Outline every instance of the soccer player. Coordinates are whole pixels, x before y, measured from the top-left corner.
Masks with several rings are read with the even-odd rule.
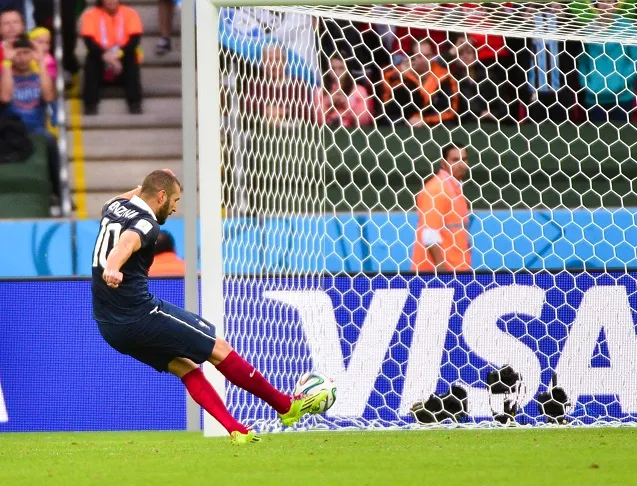
[[[93,313],[101,334],[108,344],[118,351],[151,366],[160,372],[167,371],[179,377],[194,400],[216,419],[230,434],[233,444],[243,444],[260,441],[256,434],[234,419],[225,406],[224,402],[205,378],[198,364],[209,361],[231,382],[265,401],[277,411],[284,426],[292,425],[306,413],[317,413],[321,402],[327,398],[327,391],[305,396],[289,396],[278,391],[252,366],[236,353],[222,337],[216,335],[214,325],[202,318],[155,297],[148,291],[148,270],[153,262],[155,242],[160,232],[159,228],[176,209],[181,193],[181,184],[169,169],[151,172],[139,187],[108,201],[103,208],[100,229],[93,253],[92,276]]]

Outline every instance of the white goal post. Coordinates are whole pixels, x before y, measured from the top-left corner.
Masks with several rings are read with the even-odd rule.
[[[297,429],[416,427],[427,425],[477,426],[567,424],[571,425],[637,424],[637,251],[637,108],[637,8],[635,2],[527,2],[382,4],[378,2],[329,1],[215,2],[196,0],[198,128],[202,311],[224,337],[274,385],[289,394],[301,373],[316,369],[334,378],[338,387],[338,400],[326,416],[304,418]],[[204,369],[236,418],[262,431],[281,431],[276,414],[258,399],[228,385],[212,367]],[[225,434],[211,416],[204,417],[205,435]]]

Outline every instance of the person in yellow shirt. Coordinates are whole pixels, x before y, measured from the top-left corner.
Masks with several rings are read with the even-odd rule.
[[[467,149],[457,144],[451,144],[444,147],[438,171],[426,181],[423,189],[417,196],[418,222],[412,267],[414,271],[424,272],[443,271],[467,271],[471,269],[471,257],[470,238],[468,230],[469,204],[462,191],[462,180],[469,174]]]
[[[173,237],[168,231],[161,231],[156,241],[154,261],[149,270],[149,276],[155,277],[184,276],[185,272],[185,261],[176,254],[175,247],[175,242]]]

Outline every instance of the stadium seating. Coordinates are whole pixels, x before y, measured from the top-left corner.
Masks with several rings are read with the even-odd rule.
[[[175,35],[172,44],[173,51],[159,58],[154,52],[159,32],[156,0],[130,0],[125,3],[135,8],[141,17],[144,28],[141,44],[144,55],[141,74],[144,97],[144,113],[140,115],[128,115],[122,87],[109,86],[104,90],[99,115],[91,117],[73,116],[74,110],[81,111],[81,103],[71,99],[67,106],[69,131],[69,155],[72,190],[86,193],[87,217],[98,217],[102,204],[114,194],[126,191],[136,184],[149,172],[159,167],[168,167],[181,176],[181,117],[180,20],[177,8],[173,28]],[[80,40],[77,51],[80,59],[84,59],[85,47]],[[80,163],[84,165],[84,171],[77,170]],[[74,93],[72,97],[78,98],[79,93]]]
[[[30,137],[32,141],[34,150],[32,155],[26,161],[4,164],[0,165],[0,218],[45,218],[49,216],[49,210],[51,187],[47,158],[46,143],[44,136],[31,134]]]

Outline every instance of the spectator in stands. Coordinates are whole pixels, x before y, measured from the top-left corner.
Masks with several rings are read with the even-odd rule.
[[[430,39],[438,49],[447,41],[447,32],[420,28],[400,26],[396,26],[392,36],[388,36],[388,40],[392,41],[390,48],[393,53],[400,52],[408,52],[412,47],[415,40]],[[419,12],[422,9],[430,9],[428,4],[416,6],[413,13]]]
[[[42,27],[38,27],[29,32],[29,37],[35,48],[43,58],[49,74],[54,83],[57,77],[57,62],[50,53],[51,47],[51,35],[49,29]],[[57,131],[55,127],[57,126],[57,100],[48,105],[47,109],[48,129],[52,133],[57,137]]]
[[[2,52],[6,47],[10,48],[13,43],[19,36],[25,32],[25,28],[24,17],[20,10],[14,9],[9,9],[7,10],[3,10],[0,16],[0,34],[2,41]]]
[[[325,123],[331,126],[343,126],[348,128],[368,125],[372,123],[373,101],[364,85],[355,82],[348,70],[345,62],[340,55],[336,54],[330,59],[330,68],[326,75],[324,80],[323,107],[325,114]]]
[[[169,232],[165,231],[161,231],[156,241],[154,261],[149,270],[149,276],[155,277],[182,276],[185,274],[185,261],[176,254],[174,237]]]
[[[635,90],[637,78],[637,46],[613,42],[602,43],[585,43],[584,54],[577,57],[577,65],[580,75],[581,83],[584,88],[583,99],[584,108],[588,110],[588,120],[595,122],[614,121],[629,122],[635,107]],[[596,5],[600,14],[596,22],[595,27],[601,30],[609,30],[625,33],[630,31],[633,36],[637,35],[629,18],[618,15],[618,5],[614,0],[608,1],[598,1]]]
[[[61,30],[62,44],[62,67],[64,70],[64,76],[65,84],[70,85],[73,80],[73,75],[79,72],[80,67],[79,62],[75,53],[77,41],[77,20],[80,13],[85,9],[85,0],[62,0],[60,4]],[[54,20],[54,6],[52,0],[30,0],[33,5],[33,17],[36,26],[45,27],[52,32]],[[53,46],[55,43],[55,38],[51,38]],[[50,50],[53,52],[54,48]]]
[[[51,54],[51,32],[46,28],[42,27],[38,27],[29,32],[29,37],[38,53],[43,59],[43,61],[52,80],[55,80],[57,76],[57,64],[55,59]]]
[[[417,195],[416,202],[418,213],[418,224],[416,232],[416,242],[414,248],[412,268],[416,271],[428,272],[437,271],[466,271],[471,269],[471,260],[470,237],[468,231],[469,204],[462,192],[462,180],[469,174],[467,149],[458,144],[451,144],[443,147],[441,160],[437,172],[427,180],[422,191]]]
[[[415,113],[417,109],[415,102],[414,104],[412,93],[418,93],[418,81],[411,69],[409,57],[404,51],[397,51],[392,57],[391,63],[384,67],[382,72],[381,81],[377,87],[377,95],[380,100],[383,115],[382,122],[390,124],[404,122],[407,118]]]
[[[31,133],[39,134],[46,137],[51,181],[53,188],[53,196],[60,199],[59,158],[56,139],[46,130],[46,112],[47,104],[54,102],[57,97],[55,86],[46,68],[44,56],[35,48],[26,34],[22,34],[14,41],[13,46],[5,48],[0,81],[0,102],[9,104],[9,110],[19,117]],[[34,60],[37,66],[37,71],[33,68]]]
[[[385,50],[380,48],[382,42],[376,31],[372,28],[371,24],[363,22],[352,22],[343,20],[318,17],[316,26],[321,47],[319,53],[321,66],[326,66],[331,58],[339,52],[347,61],[350,73],[369,75],[378,74],[378,65],[383,65],[389,60]]]
[[[451,70],[454,77],[458,81],[459,91],[459,114],[463,123],[474,123],[478,121],[501,120],[508,114],[507,106],[498,96],[497,86],[487,76],[485,67],[477,59],[477,53],[472,38],[460,33],[455,40],[454,47],[450,50]]]
[[[278,127],[296,123],[300,121],[315,121],[322,113],[320,102],[321,93],[319,87],[315,90],[306,82],[302,80],[294,80],[286,70],[287,58],[285,49],[276,43],[264,47],[262,54],[262,67],[258,79],[254,81],[250,89],[252,106],[250,112],[257,113],[271,125]]]
[[[158,18],[160,33],[160,37],[157,42],[155,50],[158,56],[162,56],[171,51],[172,49],[171,41],[175,4],[174,0],[158,0]]]
[[[101,87],[104,81],[122,80],[130,114],[142,114],[142,94],[140,70],[140,43],[142,32],[142,24],[138,13],[132,8],[121,4],[119,0],[97,0],[96,5],[84,12],[81,21],[81,34],[88,50],[85,63],[83,94],[85,115],[97,115]]]
[[[429,39],[414,41],[410,69],[404,69],[405,66],[389,67],[385,72],[385,92],[383,96],[383,101],[388,102],[392,99],[401,107],[402,115],[412,126],[421,126],[425,124],[437,124],[442,122],[455,120],[458,109],[458,85],[446,65],[439,60],[436,45]]]

